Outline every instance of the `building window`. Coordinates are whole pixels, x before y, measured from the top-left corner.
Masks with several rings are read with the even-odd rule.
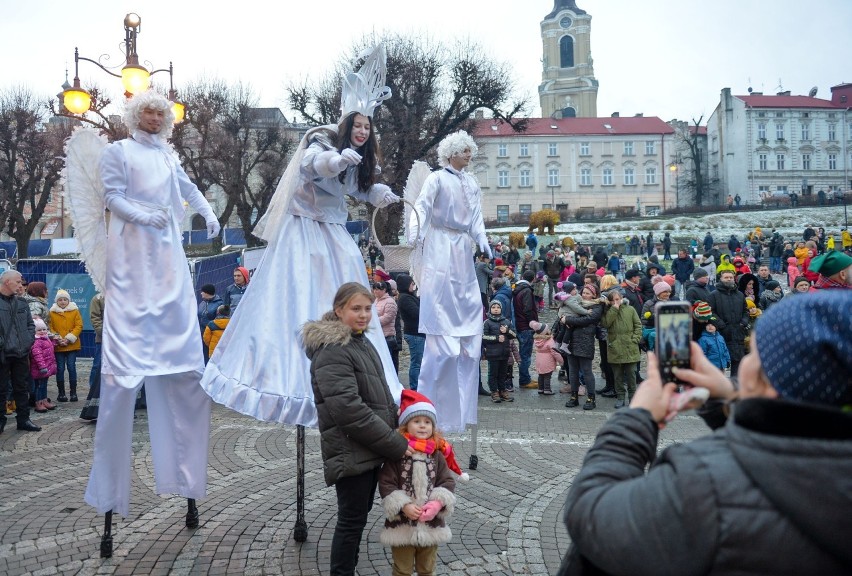
[[[560,40],[560,68],[570,68],[574,67],[574,42],[571,36],[565,35]]]
[[[828,140],[832,141],[836,140],[836,124],[828,124]]]
[[[558,147],[557,143],[549,143],[548,146],[548,156],[557,156],[558,154]]]
[[[548,178],[547,182],[549,187],[554,187],[559,186],[559,172],[557,168],[549,168],[547,174]]]
[[[507,145],[505,144],[498,144],[498,157],[507,157],[508,155]]]
[[[527,217],[531,214],[532,210],[532,205],[530,204],[519,204],[519,212],[522,216]]]
[[[802,157],[802,169],[805,170],[810,170],[811,168],[811,158],[810,154],[803,154]]]
[[[509,205],[497,205],[497,223],[507,223],[509,220]]]
[[[505,188],[509,186],[509,174],[508,170],[498,170],[498,177],[497,186],[500,188]]]
[[[634,154],[634,143],[631,141],[627,142],[624,142],[623,149],[623,154],[629,156],[635,155]]]
[[[776,118],[782,118],[784,117],[784,113],[782,112],[776,112],[775,115]]]
[[[762,118],[766,117],[766,113],[764,112],[758,112],[758,117]]]
[[[783,154],[777,154],[776,157],[776,162],[777,170],[784,170],[785,168],[785,155]]]
[[[612,168],[604,168],[603,170],[602,185],[607,186],[613,186],[613,172]]]
[[[611,156],[612,154],[612,142],[603,142],[602,145],[602,155],[607,156]]]
[[[624,185],[635,185],[635,172],[634,168],[625,168],[624,173]]]
[[[837,168],[837,155],[832,153],[828,155],[828,169],[831,170],[836,170]]]
[[[758,187],[759,195],[762,198],[769,196],[770,192],[770,187],[767,185],[761,185]]]
[[[581,171],[581,182],[580,182],[582,186],[592,186],[592,170],[589,168],[582,168]]]
[[[648,155],[655,155],[656,153],[656,142],[654,141],[646,141],[645,144],[645,154]]]
[[[529,169],[521,169],[519,172],[519,187],[527,187],[531,186],[531,173]]]
[[[541,205],[543,210],[547,209],[551,209],[551,204],[549,203],[545,203]]]
[[[801,128],[801,139],[804,140],[810,140],[810,133],[809,128],[811,127],[807,124],[803,124]]]
[[[590,143],[588,142],[581,142],[580,145],[580,155],[583,156],[587,156],[591,154],[590,149]]]
[[[645,185],[652,185],[656,184],[656,180],[657,172],[656,167],[646,167],[645,176]]]
[[[786,186],[777,186],[777,192],[781,194],[788,194],[788,187]]]
[[[529,155],[529,147],[527,143],[521,143],[523,144],[519,144],[519,156],[524,157],[528,157]]]
[[[766,133],[766,124],[765,122],[762,122],[758,123],[758,138],[764,140],[767,138]]]
[[[779,140],[783,140],[784,138],[784,125],[780,123],[776,123],[776,139]]]
[[[767,170],[767,154],[760,154],[759,157],[759,170],[763,171]]]

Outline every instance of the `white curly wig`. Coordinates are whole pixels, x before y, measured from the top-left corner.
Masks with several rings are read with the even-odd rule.
[[[123,122],[131,133],[137,130],[139,124],[142,111],[147,108],[156,110],[160,110],[164,112],[164,122],[160,133],[156,135],[163,140],[168,140],[171,136],[174,126],[175,118],[172,108],[172,103],[166,98],[160,94],[152,90],[148,90],[136,95],[126,102],[123,118]]]
[[[439,144],[437,150],[439,164],[445,168],[449,163],[449,159],[457,154],[461,154],[464,150],[469,148],[473,157],[477,154],[478,148],[473,139],[467,132],[461,130],[445,137]]]

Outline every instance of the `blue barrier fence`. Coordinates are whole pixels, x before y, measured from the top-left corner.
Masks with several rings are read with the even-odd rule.
[[[243,229],[239,228],[228,228],[223,231],[223,245],[242,246],[246,245],[245,235]],[[182,240],[184,245],[190,244],[195,245],[202,245],[209,244],[213,241],[207,238],[207,234],[206,230],[195,230],[193,231],[186,231],[182,232]]]

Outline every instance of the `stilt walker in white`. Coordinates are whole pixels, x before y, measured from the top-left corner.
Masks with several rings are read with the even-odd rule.
[[[415,204],[420,224],[418,229],[415,219],[409,220],[409,241],[422,242],[422,254],[419,269],[416,273],[421,301],[419,330],[427,335],[417,390],[432,400],[439,415],[439,427],[446,432],[462,432],[468,424],[476,425],[483,316],[481,300],[473,260],[475,246],[491,257],[491,251],[487,241],[481,209],[481,191],[474,177],[465,171],[477,149],[473,139],[463,130],[443,138],[438,147],[438,160],[443,168],[430,174],[423,186]],[[475,457],[471,457],[471,468],[475,468]]]
[[[209,238],[218,235],[220,226],[214,212],[198,188],[189,179],[167,141],[175,124],[169,100],[150,90],[127,102],[124,121],[132,136],[104,147],[99,163],[104,204],[110,213],[105,254],[85,255],[87,265],[106,297],[102,343],[102,378],[99,414],[95,436],[93,464],[84,500],[106,516],[100,556],[112,555],[111,518],[113,510],[126,517],[129,512],[132,454],[131,449],[135,394],[145,384],[157,494],[178,494],[188,499],[187,527],[196,528],[199,521],[195,499],[206,496],[211,400],[199,384],[204,368],[201,343],[195,313],[195,298],[179,227],[184,215],[184,201],[205,218]],[[73,190],[75,149],[69,141],[67,180],[71,197]]]

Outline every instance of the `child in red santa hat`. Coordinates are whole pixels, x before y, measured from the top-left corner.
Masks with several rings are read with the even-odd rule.
[[[393,574],[434,574],[438,545],[449,542],[452,536],[447,521],[454,510],[456,474],[461,481],[468,481],[469,475],[462,472],[455,458],[452,447],[436,428],[437,417],[434,405],[425,395],[406,389],[402,391],[399,419],[399,431],[408,441],[415,454],[398,460],[386,460],[379,476],[379,492],[382,497],[385,514],[385,526],[380,538],[382,543],[392,548]]]

